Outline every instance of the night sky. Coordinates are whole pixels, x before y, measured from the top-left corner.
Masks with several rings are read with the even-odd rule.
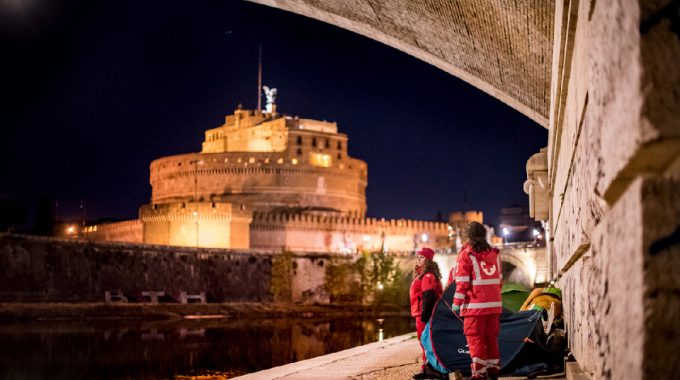
[[[263,44],[264,84],[278,89],[277,110],[285,114],[338,122],[339,131],[349,136],[349,154],[368,163],[368,217],[434,219],[439,210],[444,214],[465,208],[483,210],[487,223],[496,224],[502,206],[529,203],[522,189],[527,158],[548,144],[546,130],[504,104],[447,73],[392,48],[345,30],[284,11],[235,0],[195,1],[8,1],[0,3],[1,60],[0,149],[0,196],[23,200],[34,214],[38,197],[49,196],[58,200],[61,219],[78,218],[81,198],[85,204],[88,218],[135,218],[139,206],[150,201],[149,163],[162,156],[200,151],[204,130],[219,126],[241,101],[245,108],[256,108],[257,44]]]

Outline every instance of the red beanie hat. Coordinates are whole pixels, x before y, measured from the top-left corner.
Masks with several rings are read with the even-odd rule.
[[[435,252],[430,248],[424,247],[417,252],[417,254],[422,256],[428,259],[429,260],[433,260],[433,259]]]

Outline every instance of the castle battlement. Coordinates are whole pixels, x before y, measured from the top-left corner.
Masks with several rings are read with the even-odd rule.
[[[387,219],[367,218],[300,213],[294,214],[258,212],[254,212],[251,228],[260,226],[271,225],[292,226],[316,229],[330,226],[346,230],[367,231],[373,231],[377,229],[388,231],[429,231],[448,234],[448,224],[443,222],[424,221],[404,219]]]
[[[151,203],[140,207],[138,221],[112,226],[93,226],[88,236],[102,240],[141,241],[145,243],[206,247],[271,249],[287,247],[293,250],[334,253],[391,247],[391,251],[410,251],[422,244],[445,247],[448,243],[448,232],[446,223],[400,219],[365,218],[368,169],[365,162],[348,156],[348,136],[338,132],[337,123],[279,115],[273,107],[266,112],[239,109],[227,116],[223,125],[206,131],[201,152],[175,155],[156,159],[150,165]]]
[[[394,252],[409,252],[422,245],[443,249],[451,246],[447,223],[401,219],[383,219],[342,216],[319,213],[277,213],[255,212],[250,226],[252,247],[260,249],[277,249],[284,248],[305,252],[319,252],[346,253],[367,250],[371,251],[382,250]]]

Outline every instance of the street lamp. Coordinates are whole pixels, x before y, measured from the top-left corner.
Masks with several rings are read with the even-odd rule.
[[[198,215],[198,211],[193,211],[193,215],[195,223],[195,227],[196,243],[196,248],[200,247],[199,246],[199,228]]]
[[[77,232],[77,226],[75,225],[70,225],[65,228],[66,235],[70,238],[76,238],[78,237]]]
[[[504,240],[504,244],[508,244],[508,243],[507,239],[510,232],[508,228],[507,227],[503,227],[502,229],[502,233]]]
[[[542,235],[538,229],[534,228],[532,231],[533,238],[534,240],[534,244],[537,244],[537,240],[542,239]]]

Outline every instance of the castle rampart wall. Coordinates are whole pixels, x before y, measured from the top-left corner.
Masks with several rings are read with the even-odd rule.
[[[443,249],[451,247],[447,223],[401,219],[395,220],[300,214],[287,214],[255,213],[250,228],[252,249],[287,249],[304,252],[320,252],[347,253],[366,250],[377,251],[384,249],[393,252],[411,252],[421,246]]]
[[[121,242],[138,243],[143,243],[143,225],[139,219],[132,220],[110,223],[96,225],[92,226],[84,227],[81,233],[82,237],[87,240],[96,241]]]
[[[291,157],[284,153],[241,153],[187,154],[167,157],[154,161],[151,166],[152,203],[160,203],[196,199],[200,201],[220,201],[250,204],[255,210],[270,210],[277,207],[316,207],[334,209],[347,213],[363,216],[366,209],[365,189],[367,184],[367,167],[364,161],[346,158],[341,162],[334,161],[331,167],[320,167],[309,164],[303,157]]]

